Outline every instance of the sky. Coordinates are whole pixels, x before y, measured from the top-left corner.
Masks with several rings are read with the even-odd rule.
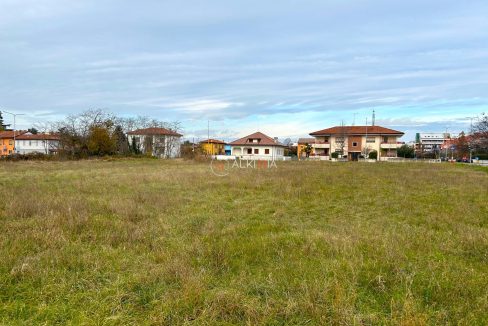
[[[376,124],[405,132],[404,141],[413,140],[416,132],[457,132],[469,130],[470,118],[488,110],[488,1],[414,0],[405,1],[317,0],[153,0],[128,1],[118,0],[0,0],[0,109],[25,115],[17,117],[17,128],[27,128],[40,123],[59,120],[67,115],[93,108],[102,108],[125,117],[144,115],[167,121],[180,121],[186,138],[206,139],[208,122],[211,137],[230,140],[259,130],[273,137],[297,139],[317,130],[342,124],[364,125],[376,111]],[[11,117],[5,114],[4,119],[11,123]]]

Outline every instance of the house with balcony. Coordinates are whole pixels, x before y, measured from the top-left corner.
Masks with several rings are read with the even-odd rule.
[[[175,158],[180,156],[181,150],[180,140],[182,135],[172,130],[164,128],[158,128],[154,127],[152,128],[138,129],[127,133],[128,142],[131,147],[145,154],[146,154],[161,158]]]
[[[200,146],[204,154],[209,155],[225,155],[225,147],[226,143],[224,141],[213,139],[207,139],[200,142]]]
[[[314,155],[328,161],[334,152],[340,157],[346,158],[351,161],[356,161],[362,156],[367,157],[370,152],[377,151],[377,160],[386,160],[397,157],[397,149],[403,144],[398,141],[404,134],[403,132],[379,126],[338,126],[321,130],[309,134],[315,138],[314,149]]]
[[[315,150],[314,145],[317,139],[313,138],[299,138],[297,144],[297,154],[298,160],[304,159],[307,158],[307,146],[311,146],[310,150],[311,150],[309,154],[308,152],[308,157],[312,156],[313,158],[315,155]]]
[[[230,143],[232,155],[242,159],[255,160],[284,160],[284,150],[285,146],[283,144],[279,143],[277,138],[272,138],[260,132],[256,132],[252,134],[236,140]]]

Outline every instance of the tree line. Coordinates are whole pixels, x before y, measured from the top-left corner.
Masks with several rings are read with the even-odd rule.
[[[148,128],[163,128],[177,132],[181,130],[181,125],[178,121],[172,122],[168,122],[155,119],[145,116],[138,116],[134,118],[129,118],[118,116],[110,112],[100,109],[91,109],[78,114],[71,114],[64,119],[59,121],[43,123],[38,123],[32,128],[28,130],[34,133],[47,133],[56,134],[59,138],[58,155],[73,158],[83,158],[93,156],[118,155],[133,155],[142,154],[138,144],[130,143],[126,135],[129,131]]]

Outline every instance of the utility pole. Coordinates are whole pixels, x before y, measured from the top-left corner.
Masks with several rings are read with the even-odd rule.
[[[469,163],[472,163],[472,147],[471,142],[473,139],[473,119],[476,117],[467,117],[465,118],[470,119],[470,141],[468,143],[470,159],[469,158]]]
[[[16,116],[21,115],[26,115],[24,114],[16,114],[3,110],[3,112],[8,114],[12,115],[14,119],[13,136],[14,143],[13,146],[13,153],[16,154]]]

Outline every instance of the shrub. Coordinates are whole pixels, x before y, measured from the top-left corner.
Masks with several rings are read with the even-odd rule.
[[[339,157],[339,153],[338,152],[334,152],[331,154],[331,158],[336,159]]]
[[[371,151],[373,152],[370,152],[368,157],[370,158],[368,159],[375,159],[375,161],[378,157],[378,153],[376,151]]]

